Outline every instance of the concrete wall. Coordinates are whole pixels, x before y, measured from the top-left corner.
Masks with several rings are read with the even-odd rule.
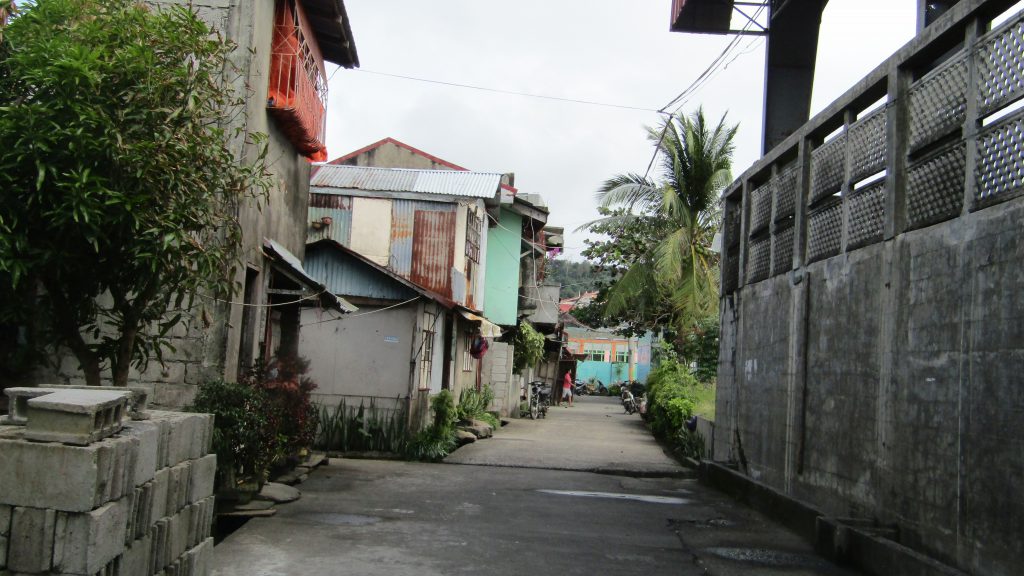
[[[209,573],[213,549],[211,530],[214,514],[214,484],[216,456],[209,454],[213,420],[209,415],[150,411],[150,420],[129,422],[121,433],[85,447],[23,440],[24,426],[0,426],[0,549],[0,573],[135,576],[166,573],[201,576]]]
[[[1024,52],[1008,49],[1024,31],[1024,12],[1010,0],[963,0],[758,162],[726,190],[722,266],[721,335],[714,458],[735,461],[744,473],[834,515],[896,524],[899,542],[974,574],[1017,575],[1024,560],[1024,496],[1024,395],[1020,375],[1024,366],[1024,243],[1022,239],[1024,138],[1023,87],[1005,88],[1004,69],[1021,66]]]
[[[375,399],[377,404],[386,403],[398,397],[407,398],[410,394],[411,379],[409,362],[419,345],[415,316],[421,305],[415,302],[401,307],[380,311],[380,307],[362,306],[358,314],[373,314],[346,316],[339,320],[326,321],[316,309],[303,309],[299,354],[310,360],[310,377],[319,385],[313,395],[315,401],[331,406],[337,405],[343,398],[349,406],[362,400]]]
[[[1024,555],[1024,544],[1019,537],[1024,521],[1024,417],[1024,395],[1019,376],[1024,370],[1024,247],[1018,224],[1024,220],[1024,200],[1018,199],[935,226],[902,234],[893,240],[808,265],[798,285],[787,274],[749,285],[723,304],[723,332],[715,458],[738,460],[749,475],[825,508],[828,513],[898,523],[901,541],[978,574],[1015,574]]]

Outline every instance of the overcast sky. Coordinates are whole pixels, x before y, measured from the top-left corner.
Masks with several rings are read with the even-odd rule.
[[[566,227],[566,256],[577,260],[586,234],[573,232],[576,227],[597,217],[594,193],[604,179],[621,172],[644,172],[653,153],[642,126],[657,123],[655,112],[612,108],[508,95],[384,76],[380,73],[657,110],[692,83],[731,41],[730,37],[669,33],[670,0],[350,0],[346,0],[362,70],[328,70],[330,85],[327,145],[331,159],[389,136],[472,170],[515,173],[515,185],[523,192],[542,194],[551,210],[549,225]],[[914,35],[916,0],[830,0],[823,17],[812,114],[824,108]],[[733,170],[738,175],[760,156],[764,54],[763,39],[744,37],[729,64],[706,83],[682,108],[689,112],[703,105],[706,115],[716,119],[723,114],[740,125]]]

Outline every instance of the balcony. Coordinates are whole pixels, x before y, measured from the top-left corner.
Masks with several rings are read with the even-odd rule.
[[[325,132],[327,85],[323,69],[323,60],[301,5],[293,0],[278,0],[275,15],[267,105],[268,112],[275,118],[278,126],[300,153],[314,161],[326,161]]]
[[[1017,168],[1024,164],[1024,83],[1018,71],[1024,68],[1024,11],[1009,16],[1007,21],[993,25],[995,17],[1015,3],[1008,0],[962,0],[845,94],[779,144],[731,185],[725,194],[722,294],[727,295],[742,287],[810,264],[887,240],[909,231],[960,217],[1024,194],[1024,173]]]

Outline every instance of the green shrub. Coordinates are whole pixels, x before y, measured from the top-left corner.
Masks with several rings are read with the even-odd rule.
[[[343,399],[333,410],[325,406],[320,406],[315,446],[321,450],[348,452],[377,451],[404,454],[410,441],[410,435],[408,427],[408,409],[404,402],[399,398],[395,400],[399,408],[382,408],[377,406],[375,400],[371,399],[367,407],[361,400],[358,406],[349,406]]]
[[[241,383],[228,383],[218,379],[199,386],[196,397],[189,411],[213,414],[215,418],[212,442],[214,451],[217,455],[217,486],[232,487],[236,482],[251,480],[261,483],[265,480],[266,472],[280,450],[280,440],[276,431],[271,425],[268,408],[270,403],[265,390]]]
[[[493,392],[489,386],[484,386],[482,391],[478,391],[473,388],[464,388],[460,393],[459,401],[457,409],[457,419],[460,421],[479,420],[485,422],[493,428],[496,429],[500,427],[500,422],[494,415],[487,412],[487,409],[493,401],[494,397]]]
[[[693,415],[697,393],[696,389],[698,383],[688,369],[673,358],[668,358],[652,371],[648,378],[647,399],[647,417],[655,434],[665,438],[673,438],[682,427],[685,421]]]
[[[443,390],[429,400],[433,414],[433,421],[426,429],[419,433],[409,446],[406,456],[411,459],[436,462],[441,460],[453,451],[457,446],[455,425],[458,415],[452,395],[449,390]]]
[[[619,385],[613,384],[609,388],[608,387],[609,395],[614,396],[620,396],[621,394],[621,388]]]
[[[261,361],[241,379],[242,383],[261,389],[265,392],[268,401],[267,414],[270,426],[281,439],[279,459],[293,458],[303,450],[312,446],[316,436],[319,413],[311,400],[311,392],[318,386],[306,375],[309,370],[309,361],[303,358],[273,360],[265,366]]]

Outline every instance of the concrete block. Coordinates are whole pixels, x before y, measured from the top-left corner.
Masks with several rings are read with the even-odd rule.
[[[58,442],[84,446],[119,432],[127,415],[130,392],[125,391],[102,390],[66,389],[29,399],[25,434],[27,439],[39,441]]]
[[[213,538],[206,538],[202,543],[189,552],[193,558],[192,569],[190,576],[207,576],[211,573],[214,548],[214,542]]]
[[[14,507],[12,515],[11,530],[8,545],[7,568],[13,572],[34,573],[46,572],[50,570],[54,544],[54,535],[57,515],[56,511],[36,508]]]
[[[73,574],[96,574],[125,551],[125,535],[133,497],[128,496],[107,504],[87,513],[58,513],[55,544],[53,552],[53,565],[58,572]]]
[[[172,516],[188,504],[191,461],[186,461],[169,469],[168,497],[167,502],[167,515]]]
[[[133,419],[143,420],[148,419],[147,409],[150,393],[148,387],[136,386],[130,386],[126,388],[111,386],[65,385],[55,385],[51,387],[58,390],[63,389],[77,389],[111,391],[120,392],[128,391],[131,395],[129,402],[129,416]]]
[[[81,447],[50,443],[34,443],[21,440],[0,439],[0,504],[50,509],[69,512],[87,512],[106,502],[124,497],[125,484],[113,490],[115,457],[118,450],[130,456],[138,447],[138,439],[126,437],[113,437],[92,445]]]
[[[214,493],[217,458],[215,454],[211,454],[190,462],[190,469],[189,494],[188,503],[195,503],[210,496]]]
[[[152,538],[148,535],[132,542],[130,546],[126,549],[120,563],[120,574],[126,576],[147,575],[152,573],[151,568]]]
[[[169,518],[163,518],[154,523],[151,533],[153,542],[152,555],[151,559],[152,563],[150,573],[156,573],[161,571],[168,564],[167,559],[167,547]]]
[[[163,466],[173,466],[192,458],[193,453],[200,457],[202,439],[199,435],[201,423],[208,419],[208,415],[165,411],[150,411],[151,419],[158,419],[165,423],[162,430],[162,442],[164,446],[164,457]]]
[[[158,467],[164,467],[158,464],[158,459],[160,455],[161,429],[159,425],[149,421],[132,421],[125,424],[121,432],[122,435],[137,438],[139,442],[139,448],[134,473],[134,484],[139,486],[152,480]]]
[[[53,393],[57,389],[49,386],[42,387],[14,387],[5,389],[4,392],[8,397],[9,413],[5,418],[0,419],[0,424],[19,426],[23,426],[27,423],[28,411],[28,400],[37,397]]]
[[[209,454],[212,452],[212,441],[215,421],[214,414],[197,414],[198,420],[197,425],[200,430],[199,438],[201,440],[195,444],[192,456],[193,459],[200,458]]]
[[[13,510],[11,506],[0,505],[0,570],[4,569],[6,565],[7,552],[8,548],[8,541],[10,533],[11,521]]]
[[[192,527],[192,515],[195,508],[192,506],[187,506],[176,515],[171,518],[170,526],[169,549],[169,554],[172,559],[176,559],[183,555],[189,549],[190,541],[190,530]]]
[[[170,481],[170,468],[164,468],[156,473],[152,482],[152,490],[150,514],[151,524],[168,516],[167,501],[168,503],[168,493]]]

